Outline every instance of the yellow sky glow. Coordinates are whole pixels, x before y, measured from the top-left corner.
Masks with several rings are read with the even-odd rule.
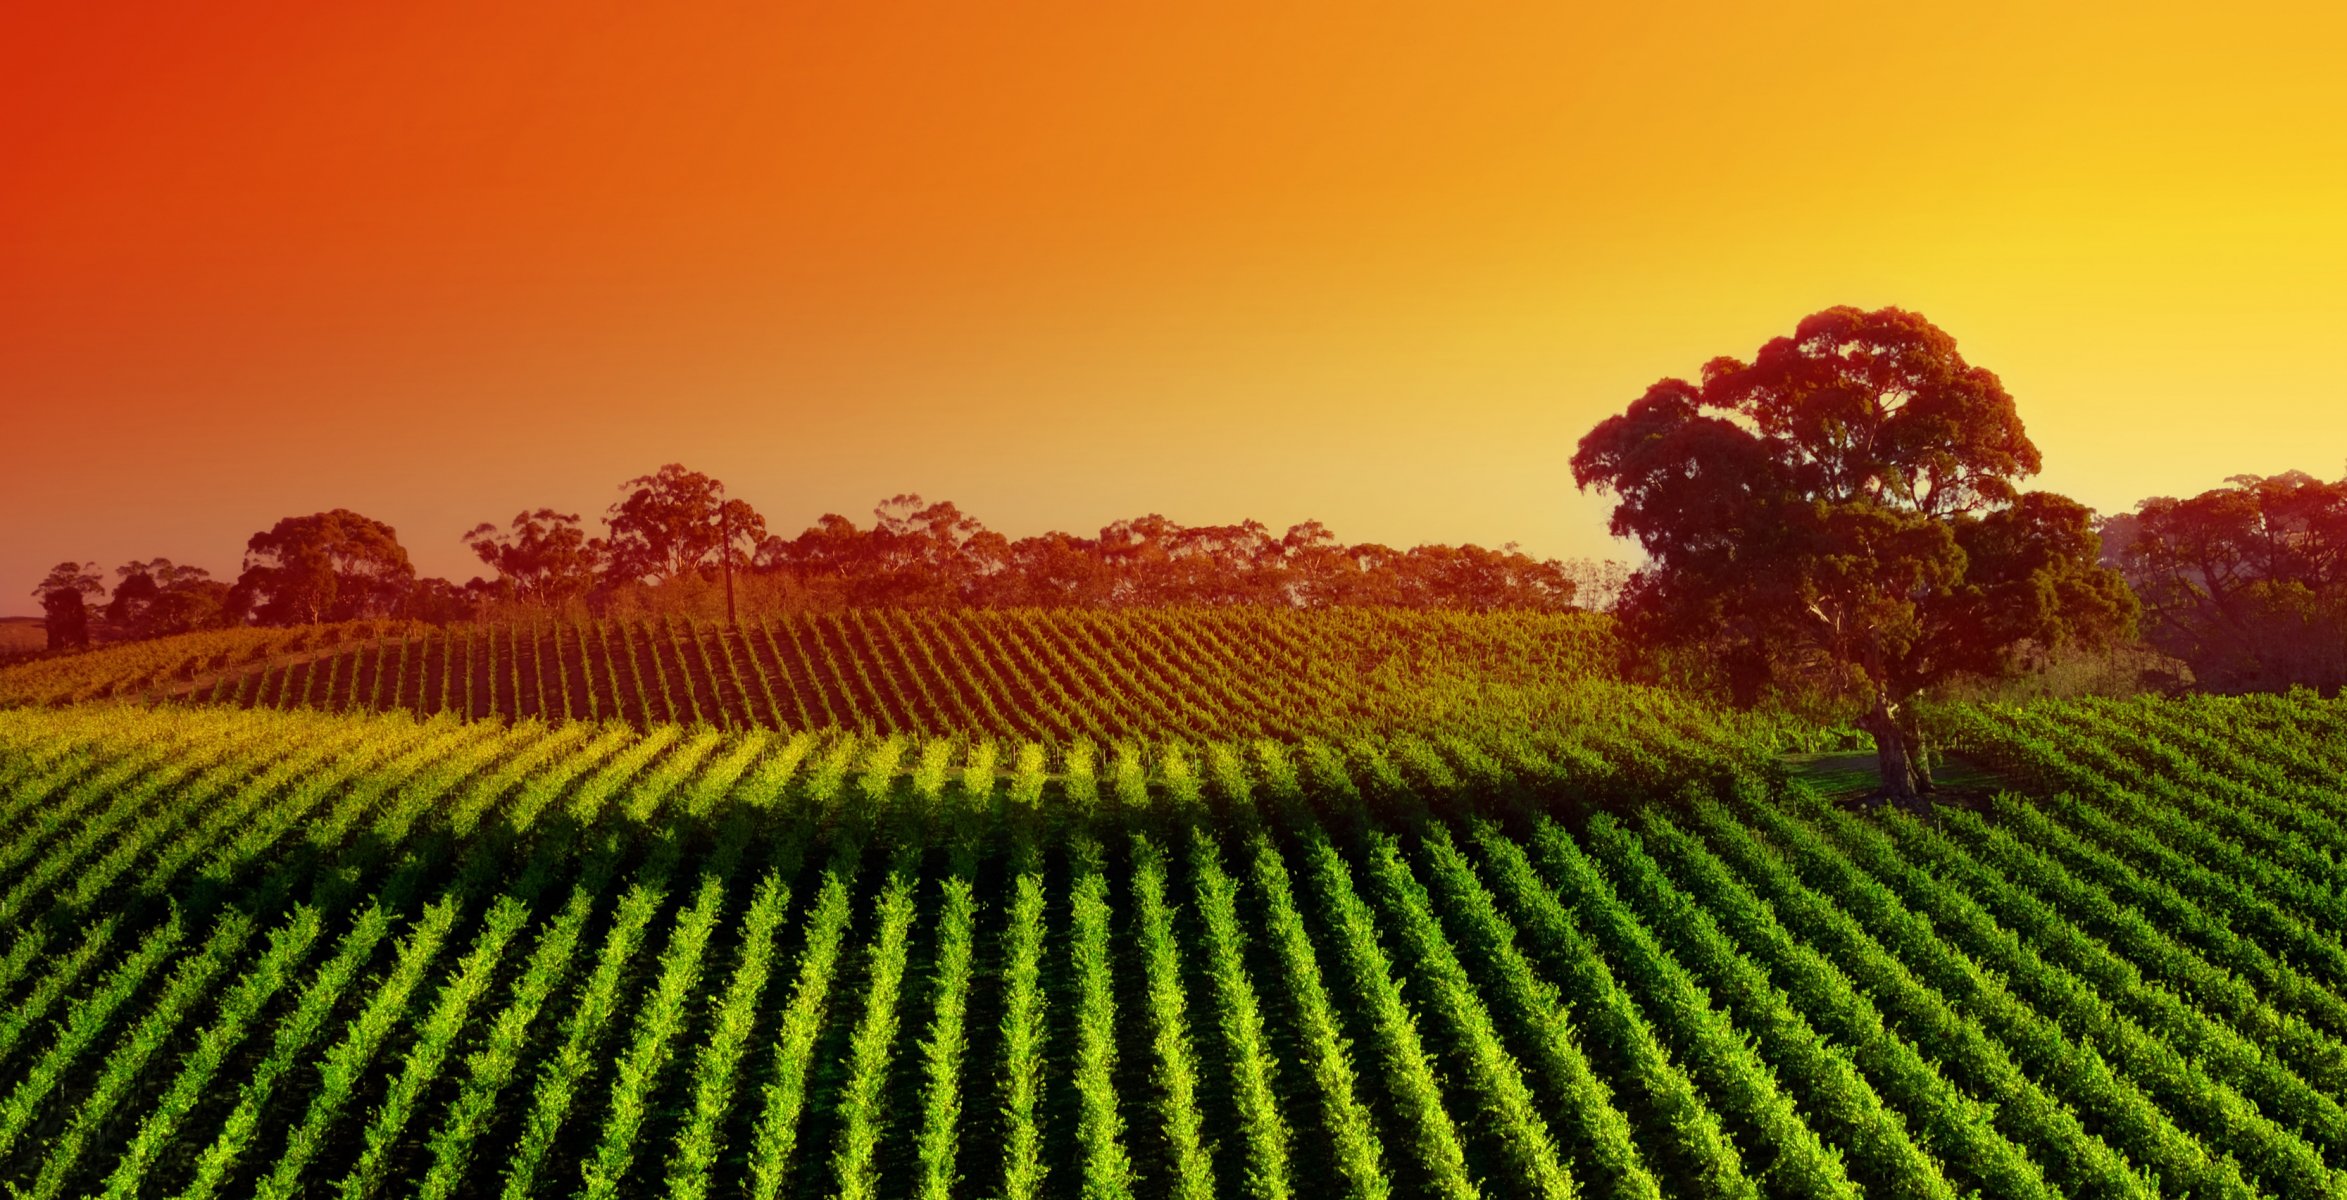
[[[0,25],[0,302],[0,389],[17,442],[0,480],[0,578],[20,592],[57,560],[171,556],[231,573],[243,538],[285,514],[345,505],[394,523],[426,572],[472,574],[456,535],[527,506],[600,511],[617,480],[677,459],[724,477],[784,531],[905,489],[951,500],[1013,535],[1157,511],[1187,522],[1321,519],[1348,540],[1519,542],[1544,555],[1620,554],[1564,467],[1577,437],[1661,377],[1752,350],[1822,306],[1894,304],[1926,313],[2006,381],[2048,463],[2040,482],[2108,511],[2251,471],[2347,471],[2347,197],[2347,7],[2320,5],[1726,5],[1586,13],[1559,6],[1280,5],[676,6],[627,10],[421,2],[369,13],[328,5],[184,5],[135,13],[21,5]]]

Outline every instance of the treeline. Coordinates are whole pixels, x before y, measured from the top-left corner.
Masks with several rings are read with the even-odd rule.
[[[252,537],[233,583],[161,558],[117,567],[110,589],[95,563],[61,563],[39,586],[52,648],[174,633],[203,628],[397,618],[446,623],[525,609],[594,615],[727,610],[796,611],[854,607],[1111,608],[1254,605],[1294,607],[1369,606],[1474,611],[1557,611],[1604,605],[1628,574],[1622,564],[1533,558],[1513,546],[1344,544],[1315,520],[1276,533],[1259,522],[1189,527],[1155,514],[1117,522],[1088,537],[1057,531],[1012,540],[953,505],[900,494],[877,505],[870,526],[830,513],[793,538],[768,532],[764,517],[711,476],[674,464],[624,483],[597,536],[575,515],[544,508],[523,512],[504,525],[484,522],[461,537],[490,572],[463,583],[417,575],[392,526],[345,509],[285,519]]]
[[[2094,521],[2100,564],[2116,569],[2138,604],[2137,641],[2081,658],[2042,644],[2022,646],[2016,656],[2024,670],[2060,669],[2071,686],[2092,690],[2193,690],[2221,694],[2283,691],[2302,686],[2333,695],[2347,689],[2347,477],[2331,483],[2296,470],[2272,476],[2238,475],[2196,496],[2145,498],[2133,510]],[[1644,675],[1753,702],[1732,687],[1741,664],[1733,654],[1692,655],[1648,646],[1642,650]],[[1635,578],[1614,611],[1634,625],[1648,596]],[[1812,698],[1795,687],[1767,692],[1770,701],[1800,707]],[[1770,663],[1762,671],[1797,677],[1814,663]],[[2044,549],[2008,547],[2024,556]]]
[[[2301,471],[2266,477],[2239,474],[2222,486],[2185,499],[2161,497],[2142,501],[2134,513],[2110,517],[2101,524],[2104,558],[2122,571],[2142,604],[2148,641],[2190,665],[2202,689],[2223,692],[2269,691],[2304,685],[2334,693],[2347,684],[2347,478],[2327,483]]]

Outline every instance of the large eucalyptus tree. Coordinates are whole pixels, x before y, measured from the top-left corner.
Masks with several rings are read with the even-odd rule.
[[[1887,797],[1910,803],[1930,785],[1902,709],[1915,695],[1955,674],[2011,672],[2027,649],[2106,641],[2130,634],[2137,604],[2118,574],[2100,565],[2090,511],[2068,498],[2017,486],[2042,466],[2010,396],[1993,373],[1965,362],[1951,336],[1912,311],[1839,307],[1813,314],[1747,362],[1722,356],[1704,365],[1700,383],[1667,377],[1583,438],[1571,463],[1577,484],[1617,495],[1610,528],[1640,541],[1650,560],[1631,582],[1622,609],[1631,635],[1645,645],[1698,645],[1721,657],[1746,701],[1767,681],[1793,671],[1862,694]]]

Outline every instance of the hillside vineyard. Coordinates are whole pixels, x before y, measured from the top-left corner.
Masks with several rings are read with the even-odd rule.
[[[1413,735],[1057,742],[659,724],[500,722],[225,707],[94,705],[0,710],[0,1180],[29,1196],[543,1196],[2314,1196],[2347,1194],[2347,926],[2339,866],[2347,844],[2347,704],[2308,697],[2071,703],[1948,713],[1943,736],[2044,795],[1915,817],[1853,815],[1784,776],[1773,736],[1655,692],[1609,686],[1573,724]]]
[[[49,703],[142,694],[251,708],[627,722],[642,728],[669,723],[745,728],[974,735],[1052,741],[1169,736],[1192,738],[1290,737],[1453,725],[1464,719],[1534,721],[1553,717],[1582,678],[1610,671],[1619,651],[1605,619],[1586,615],[1420,613],[1385,609],[1298,613],[1246,608],[1226,610],[853,610],[749,620],[736,627],[676,617],[434,627],[352,624],[307,630],[243,630],[127,646],[0,672],[0,697]]]

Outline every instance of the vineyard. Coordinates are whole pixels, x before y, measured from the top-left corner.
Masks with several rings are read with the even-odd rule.
[[[446,641],[351,637],[308,658],[318,691],[283,674],[253,704],[13,707],[0,720],[0,1179],[23,1196],[1325,1196],[2347,1196],[2347,703],[2307,697],[2075,703],[1942,713],[1941,737],[2027,791],[1923,818],[1852,814],[1784,774],[1772,734],[1649,690],[1583,680],[1573,721],[1370,735],[1216,736],[1217,720],[1261,728],[1308,684],[1239,672],[1240,634],[1202,615],[1147,653],[1225,649],[1181,736],[1118,737],[1107,706],[1025,698],[1079,737],[938,735],[919,714],[957,713],[947,689],[887,722],[776,720],[752,674],[720,675],[714,630],[636,625],[545,629],[498,663],[566,663],[584,628],[628,640],[641,677],[694,681],[700,724],[668,723],[667,692],[589,682],[601,721],[540,722],[559,683],[475,692],[470,713],[521,713],[515,722],[416,718],[402,688]],[[1024,661],[998,628],[996,643],[953,641],[964,669]],[[704,666],[648,673],[655,652]]]
[[[1618,652],[1605,618],[1584,615],[1423,613],[1390,609],[1306,613],[1248,610],[877,610],[787,615],[728,626],[666,616],[600,621],[385,627],[362,623],[297,630],[240,629],[170,638],[0,669],[0,702],[58,703],[109,697],[167,698],[251,708],[631,723],[895,734],[957,734],[1044,741],[1170,736],[1192,739],[1333,736],[1478,723],[1553,721],[1579,697],[1583,678],[1612,673]]]

